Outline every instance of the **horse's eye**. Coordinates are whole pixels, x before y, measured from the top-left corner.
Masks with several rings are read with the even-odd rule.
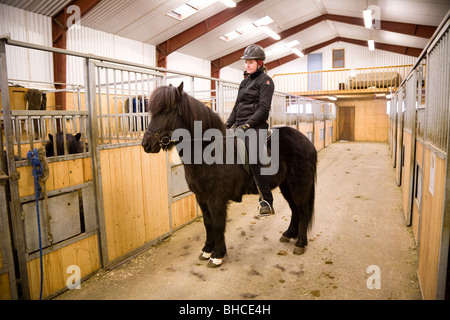
[[[164,114],[166,115],[170,112],[167,110],[168,109],[164,110]]]

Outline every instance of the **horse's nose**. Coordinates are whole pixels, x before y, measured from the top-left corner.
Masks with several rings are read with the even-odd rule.
[[[153,138],[152,134],[147,131],[145,133],[141,144],[143,148],[146,153],[154,153],[159,152],[159,150],[155,150],[158,145],[156,140],[152,142]]]
[[[148,138],[147,131],[144,135],[143,139],[141,144],[143,148],[146,153],[150,153],[150,144],[148,140],[149,140]]]

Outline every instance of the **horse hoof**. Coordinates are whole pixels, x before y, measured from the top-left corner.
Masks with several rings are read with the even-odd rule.
[[[223,261],[223,259],[217,258],[210,258],[208,263],[208,267],[211,268],[216,268],[220,267]]]
[[[305,248],[303,247],[296,247],[295,245],[293,253],[297,255],[301,255],[305,252]]]
[[[202,251],[200,255],[199,254],[199,259],[202,260],[209,260],[212,254],[212,252],[209,253],[207,252]]]
[[[282,235],[279,240],[280,242],[284,243],[288,243],[290,242],[290,238],[286,237],[287,236]]]

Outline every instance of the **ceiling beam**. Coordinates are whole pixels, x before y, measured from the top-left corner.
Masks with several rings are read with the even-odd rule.
[[[417,57],[422,53],[422,49],[418,48],[402,46],[383,43],[375,42],[375,49],[387,51],[407,55]],[[368,47],[367,41],[342,37],[337,37],[321,43],[314,46],[309,47],[303,50],[303,53],[306,55],[318,50],[333,43],[338,42],[345,42],[366,47]],[[272,61],[267,63],[266,66],[269,69],[273,69],[287,63],[300,58],[295,54],[291,54],[286,56]]]
[[[75,13],[69,12],[68,14],[68,7],[72,5],[78,6],[80,10],[80,18],[81,18],[97,5],[102,0],[74,0],[69,3],[58,13],[52,17],[52,45],[56,48],[67,49],[67,42],[68,20],[73,21],[72,16]],[[54,82],[61,83],[66,83],[66,55],[59,54],[53,53],[54,78]],[[57,92],[55,95],[55,104],[64,111],[66,108],[65,92]],[[56,89],[60,89],[65,88],[65,85],[55,85]]]
[[[280,37],[279,41],[296,34],[311,27],[316,24],[327,20],[364,27],[364,18],[330,14],[324,14],[319,16],[279,33]],[[419,37],[430,38],[437,28],[433,26],[421,25],[381,20],[380,24],[381,30],[399,33]],[[211,63],[211,74],[217,74],[220,69],[239,60],[245,49],[244,47],[229,54],[214,60]],[[277,42],[278,41],[269,37],[255,43],[265,48]],[[412,48],[405,51],[410,55],[416,56],[416,50],[410,50],[417,48]],[[393,51],[393,52],[407,54],[397,51]],[[396,45],[392,45],[392,49]]]
[[[157,52],[157,66],[167,68],[167,57],[170,53],[174,52],[180,48],[217,27],[237,16],[256,5],[262,2],[264,0],[242,0],[236,4],[236,7],[226,9],[197,24],[167,40],[161,43],[156,46]]]

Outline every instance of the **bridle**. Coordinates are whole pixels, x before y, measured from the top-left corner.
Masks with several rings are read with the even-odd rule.
[[[161,129],[157,132],[152,132],[151,130],[147,129],[148,132],[157,139],[159,144],[160,148],[164,150],[168,150],[168,148],[169,144],[173,142],[174,143],[178,142],[177,140],[173,140],[172,141],[171,136],[175,128],[176,121],[176,117],[173,124],[172,129],[167,135],[161,137],[160,134],[166,127],[168,123],[168,122],[174,113],[178,108],[178,106],[175,106],[170,114],[166,119],[165,123],[162,129]]]

